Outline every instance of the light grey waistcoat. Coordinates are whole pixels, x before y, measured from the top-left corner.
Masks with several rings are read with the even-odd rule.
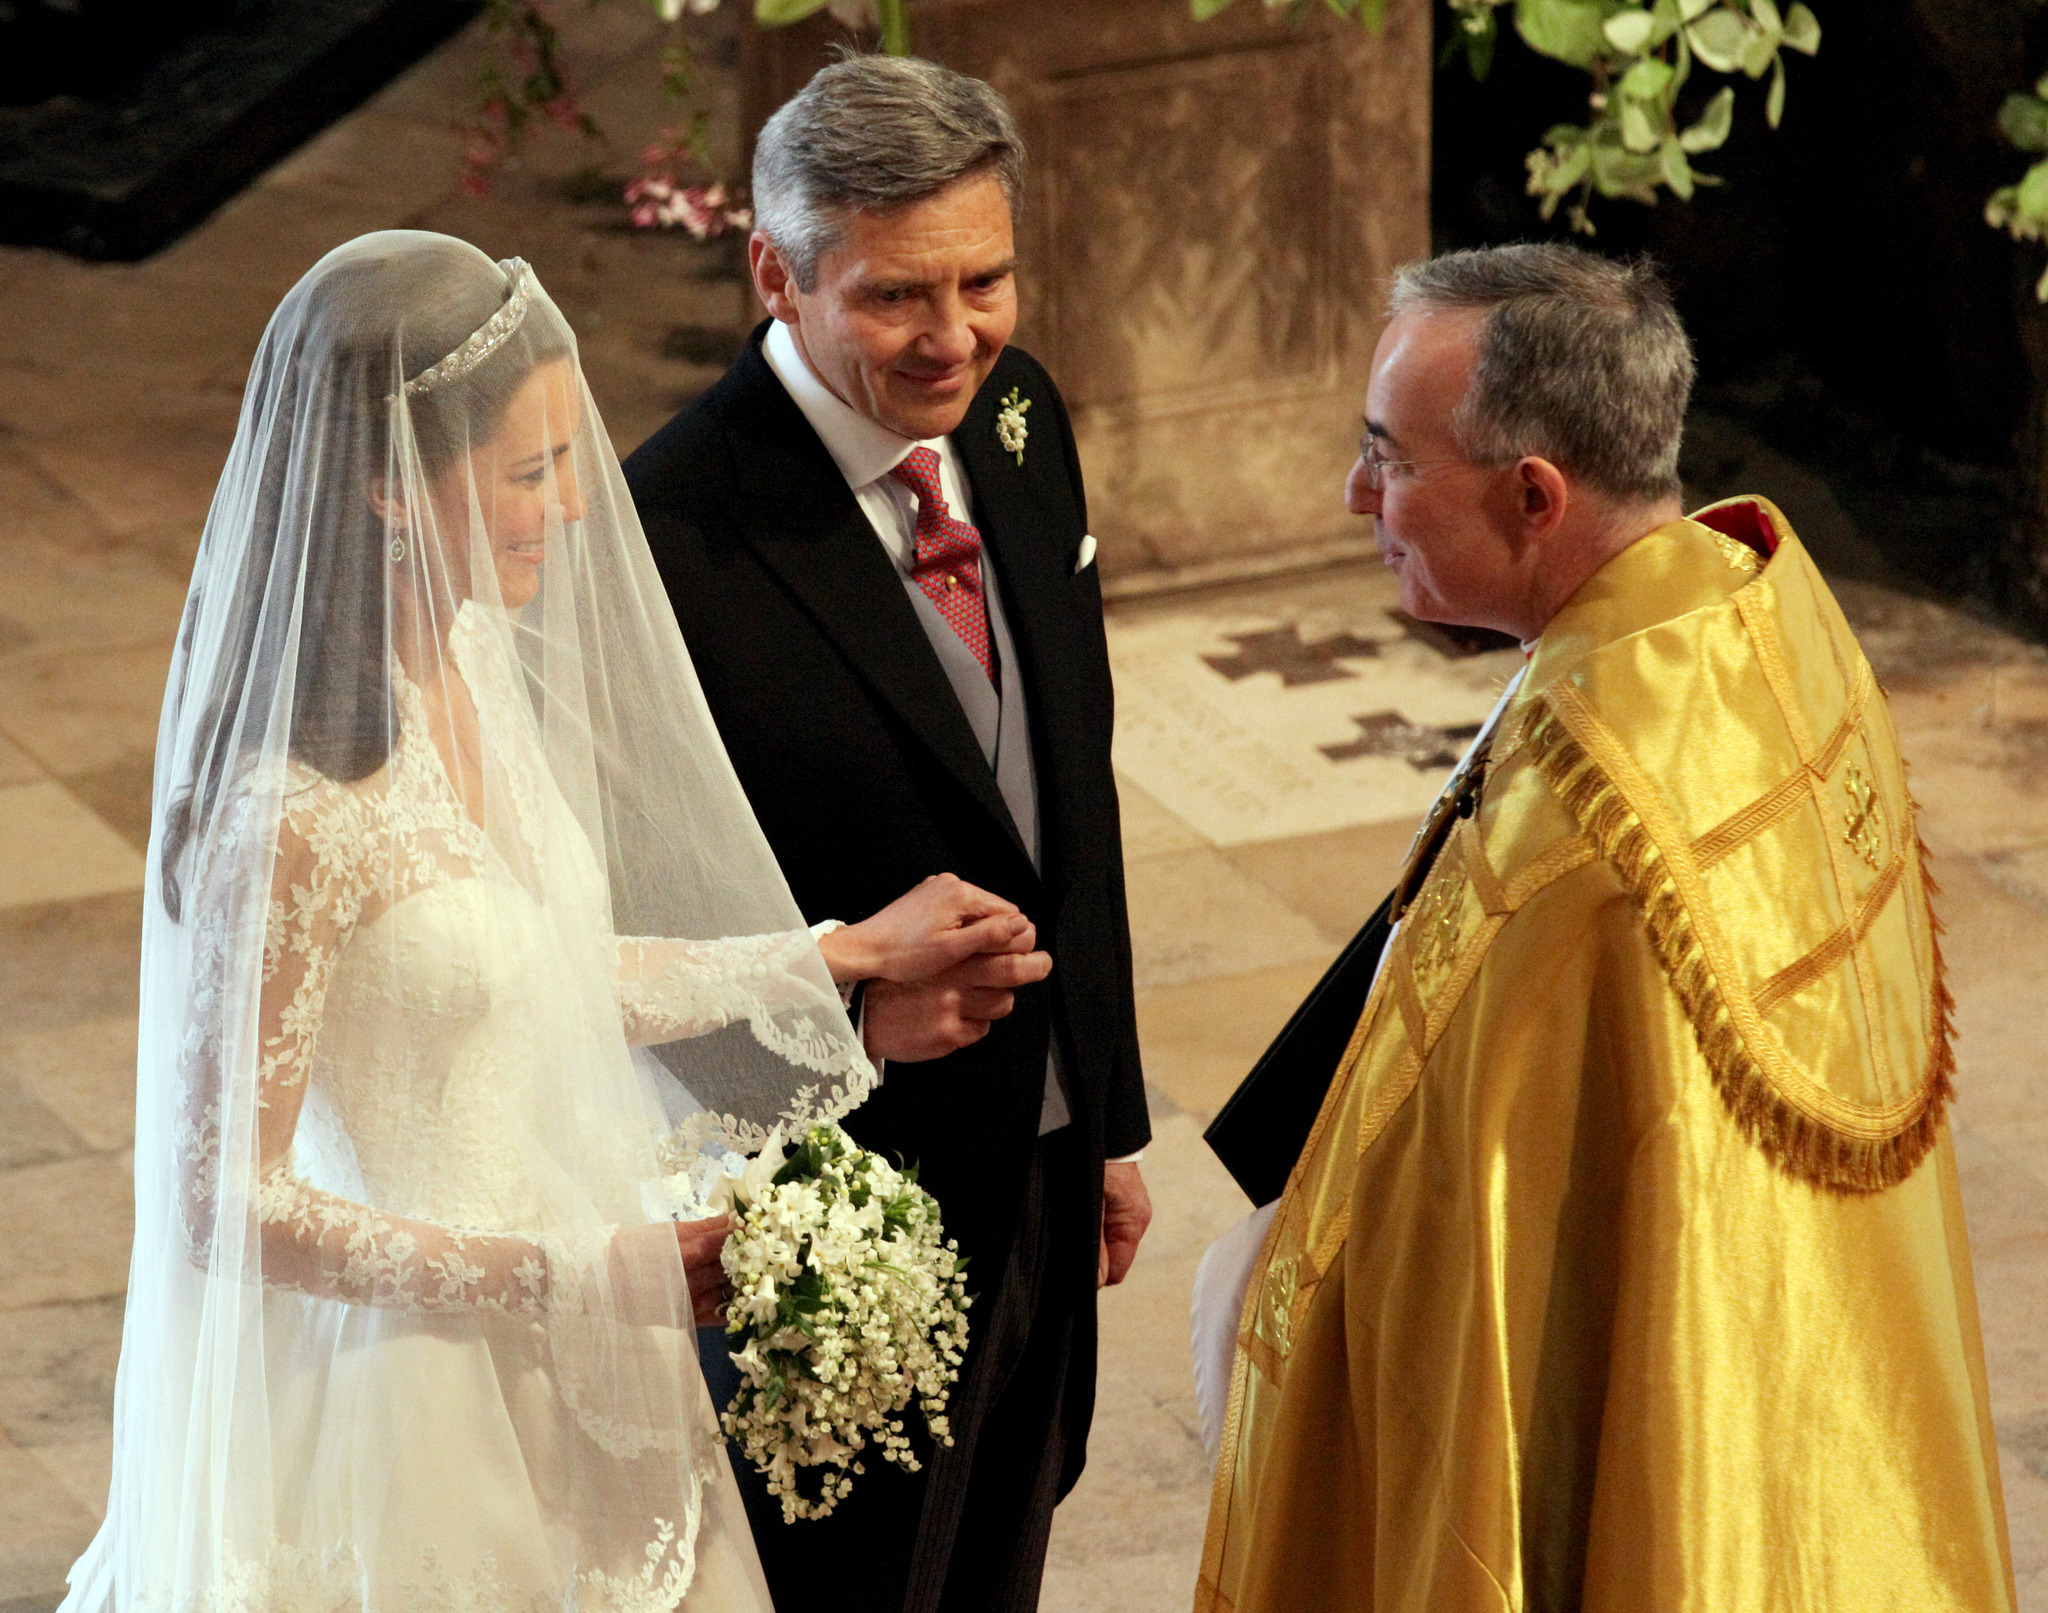
[[[975,735],[1034,868],[1042,868],[1035,768],[1030,741],[1027,703],[1014,646],[994,583],[992,566],[984,550],[979,566],[999,687],[991,682],[975,657],[913,577],[903,576],[905,590]],[[1056,1037],[1049,1050],[1038,1135],[1043,1136],[1069,1124],[1071,1115],[1058,1072]]]

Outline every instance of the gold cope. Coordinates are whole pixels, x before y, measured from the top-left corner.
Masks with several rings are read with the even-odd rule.
[[[1782,515],[1763,500],[1733,500],[1647,534],[1598,572],[1547,627],[1492,744],[1478,810],[1456,818],[1408,909],[1281,1202],[1248,1290],[1196,1604],[1199,1613],[1303,1609],[1446,1613],[1573,1607],[1588,1613],[1723,1613],[1888,1607],[1978,1613],[2014,1605],[1968,1252],[1943,1108],[1951,1094],[1950,1005],[1902,761],[1886,703],[1834,599]]]

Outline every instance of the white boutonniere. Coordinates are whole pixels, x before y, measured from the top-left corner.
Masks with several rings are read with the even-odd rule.
[[[1020,388],[1013,387],[1005,398],[996,420],[997,436],[1003,449],[1014,454],[1018,465],[1022,466],[1028,430],[1024,416],[1032,404],[1030,399],[1020,397]]]

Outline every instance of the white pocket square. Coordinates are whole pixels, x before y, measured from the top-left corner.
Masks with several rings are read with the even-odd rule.
[[[1072,572],[1077,575],[1095,562],[1097,549],[1097,541],[1092,534],[1085,534]]]

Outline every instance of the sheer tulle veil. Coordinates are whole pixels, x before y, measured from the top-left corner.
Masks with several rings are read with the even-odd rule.
[[[693,1349],[687,1288],[667,1221],[732,1151],[746,1152],[795,1114],[844,1112],[874,1076],[725,756],[560,315],[527,267],[432,234],[366,236],[326,256],[283,301],[263,339],[198,556],[160,722],[142,958],[134,1258],[116,1400],[114,1479],[103,1532],[74,1571],[68,1609],[465,1610],[766,1605]]]

